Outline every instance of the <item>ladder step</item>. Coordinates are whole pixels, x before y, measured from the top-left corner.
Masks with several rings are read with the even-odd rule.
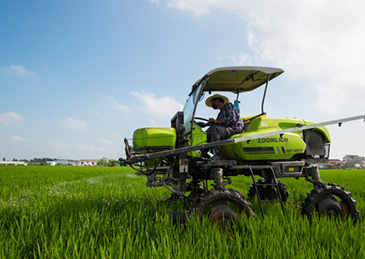
[[[260,208],[263,217],[264,219],[264,211],[262,205],[262,203],[267,203],[280,202],[283,213],[285,216],[285,211],[283,202],[280,191],[279,184],[275,176],[275,172],[273,166],[268,166],[272,174],[273,183],[257,183],[255,180],[253,171],[251,166],[248,166],[248,167],[250,171],[253,182],[253,185],[255,189],[257,196]],[[274,186],[274,187],[276,190],[279,197],[279,200],[261,200],[259,192],[257,187],[259,186]]]
[[[256,183],[257,186],[277,186],[280,184],[276,183],[266,183],[268,184],[264,183]]]

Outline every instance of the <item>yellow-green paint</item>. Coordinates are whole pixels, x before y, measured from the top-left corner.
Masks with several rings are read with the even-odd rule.
[[[288,160],[297,154],[303,154],[306,148],[306,144],[303,139],[303,131],[299,131],[245,141],[225,145],[221,147],[223,159],[248,160]],[[230,137],[233,139],[286,129],[298,127],[300,125],[304,126],[316,123],[299,119],[285,118],[272,118],[264,116],[252,119],[245,132]],[[173,128],[144,128],[134,131],[133,144],[134,147],[164,147],[175,148],[176,140],[176,130]],[[194,125],[192,133],[189,137],[188,146],[194,146],[207,143],[207,137],[205,131],[198,126]],[[319,127],[312,130],[318,131],[323,134],[327,142],[331,142],[328,130],[324,127]],[[199,157],[201,154],[201,150],[188,152],[188,156]]]
[[[136,147],[164,147],[175,148],[176,140],[176,132],[175,128],[140,128],[142,129],[138,129],[134,132],[133,139],[133,146]]]

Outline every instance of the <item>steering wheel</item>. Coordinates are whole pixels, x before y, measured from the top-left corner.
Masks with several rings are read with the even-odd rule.
[[[212,125],[212,123],[207,119],[200,117],[195,117],[194,120],[194,123],[198,125],[198,126],[202,128],[208,126]],[[201,120],[203,121],[196,122],[195,120]]]

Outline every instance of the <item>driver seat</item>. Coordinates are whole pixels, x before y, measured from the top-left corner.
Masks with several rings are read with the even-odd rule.
[[[242,118],[243,122],[243,131],[241,132],[245,132],[247,128],[252,121],[257,118],[264,117],[266,117],[266,113],[262,113],[260,114],[248,117],[246,117]]]

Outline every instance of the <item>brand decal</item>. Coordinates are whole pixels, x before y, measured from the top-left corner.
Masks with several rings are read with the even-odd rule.
[[[266,143],[281,142],[289,142],[288,139],[289,138],[258,138],[258,143]]]
[[[286,149],[286,152],[289,153],[303,153],[303,149]]]

